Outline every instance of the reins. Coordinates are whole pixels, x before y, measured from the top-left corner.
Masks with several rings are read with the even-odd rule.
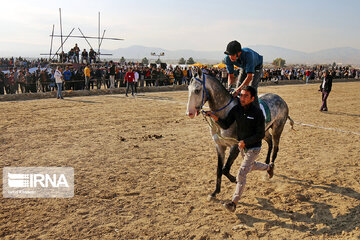
[[[202,103],[201,108],[200,108],[202,112],[204,112],[203,108],[204,104],[205,93],[208,99],[210,98],[210,97],[207,90],[205,86],[206,78],[204,72],[203,74],[203,80],[202,80],[198,78],[194,77],[194,79],[198,81],[203,85],[202,98]],[[229,106],[232,102],[234,98],[232,96],[230,100],[224,107],[223,107],[217,110],[211,112],[214,113],[218,112],[224,109]]]
[[[203,80],[195,77],[193,78],[198,81],[203,85],[202,98],[201,112],[203,117],[209,126],[216,134],[219,139],[223,141],[228,145],[236,145],[240,142],[236,139],[231,137],[223,137],[221,134],[219,125],[216,123],[212,117],[209,117],[209,121],[207,118],[206,113],[203,109],[204,103],[205,93],[207,97],[207,99],[209,99],[209,95],[207,90],[205,86],[206,81],[206,77],[204,73],[203,74]],[[217,110],[211,112],[213,113],[213,114],[222,110],[229,106],[232,102],[234,98],[232,96],[231,99],[228,104],[227,104],[223,107]]]

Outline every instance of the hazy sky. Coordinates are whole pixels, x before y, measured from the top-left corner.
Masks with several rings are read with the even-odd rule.
[[[151,47],[159,47],[170,50],[190,49],[197,50],[223,50],[229,41],[236,39],[244,46],[251,45],[271,45],[308,52],[337,47],[352,47],[360,49],[360,33],[359,29],[360,17],[360,0],[304,0],[300,1],[290,0],[254,0],[250,1],[238,0],[231,1],[225,0],[180,0],[122,0],[116,1],[108,0],[96,1],[90,0],[84,1],[72,0],[51,1],[33,0],[1,0],[0,29],[0,56],[7,53],[16,54],[24,52],[23,56],[29,53],[49,53],[52,24],[55,24],[55,33],[60,34],[59,19],[59,8],[62,8],[63,28],[63,34],[67,35],[74,26],[74,34],[79,35],[78,27],[88,36],[97,36],[97,17],[100,10],[102,31],[106,28],[106,36],[124,38],[124,41],[104,41],[103,48],[108,49],[113,49],[135,45],[141,45]],[[89,48],[85,40],[80,39],[70,41],[65,45],[66,49],[70,48],[76,40],[81,48]],[[54,39],[54,49],[60,47],[60,39]],[[93,39],[90,43],[96,48],[97,40]]]

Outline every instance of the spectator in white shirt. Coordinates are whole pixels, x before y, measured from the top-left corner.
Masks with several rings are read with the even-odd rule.
[[[61,67],[57,67],[57,68],[54,75],[55,80],[57,87],[57,99],[63,99],[62,92],[63,78],[62,71]]]
[[[137,86],[139,78],[139,76],[138,69],[136,69],[134,73],[134,77],[135,75],[134,80],[135,95],[137,95]]]

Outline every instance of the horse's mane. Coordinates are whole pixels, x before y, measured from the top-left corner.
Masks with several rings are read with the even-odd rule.
[[[210,75],[209,75],[204,76],[206,77],[206,81],[210,80],[213,83],[215,83],[216,89],[214,90],[221,92],[223,94],[227,95],[231,97],[230,93],[228,91],[221,82],[217,78]]]

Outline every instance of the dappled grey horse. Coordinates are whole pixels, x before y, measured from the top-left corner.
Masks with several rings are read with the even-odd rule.
[[[188,101],[186,113],[191,119],[198,115],[207,101],[211,111],[219,118],[224,119],[232,108],[236,105],[240,104],[237,98],[235,100],[233,97],[217,79],[208,75],[202,74],[201,70],[194,72],[188,88]],[[288,114],[289,114],[289,110],[287,104],[280,96],[270,93],[259,96],[260,101],[262,101],[267,104],[271,117],[271,121],[265,124],[265,135],[264,139],[268,144],[268,151],[265,163],[269,164],[271,156],[271,152],[273,151],[271,162],[275,162],[279,148],[279,140],[286,122],[288,118],[292,128],[294,123]],[[236,178],[230,174],[230,169],[239,152],[238,147],[236,143],[230,143],[224,139],[227,138],[237,138],[236,133],[236,123],[234,122],[231,127],[225,130],[220,128],[218,132],[214,128],[210,128],[211,135],[215,143],[218,159],[216,190],[209,196],[214,197],[220,192],[222,175],[224,175],[232,182],[236,182]],[[225,166],[224,167],[225,151],[229,146],[230,150]]]

